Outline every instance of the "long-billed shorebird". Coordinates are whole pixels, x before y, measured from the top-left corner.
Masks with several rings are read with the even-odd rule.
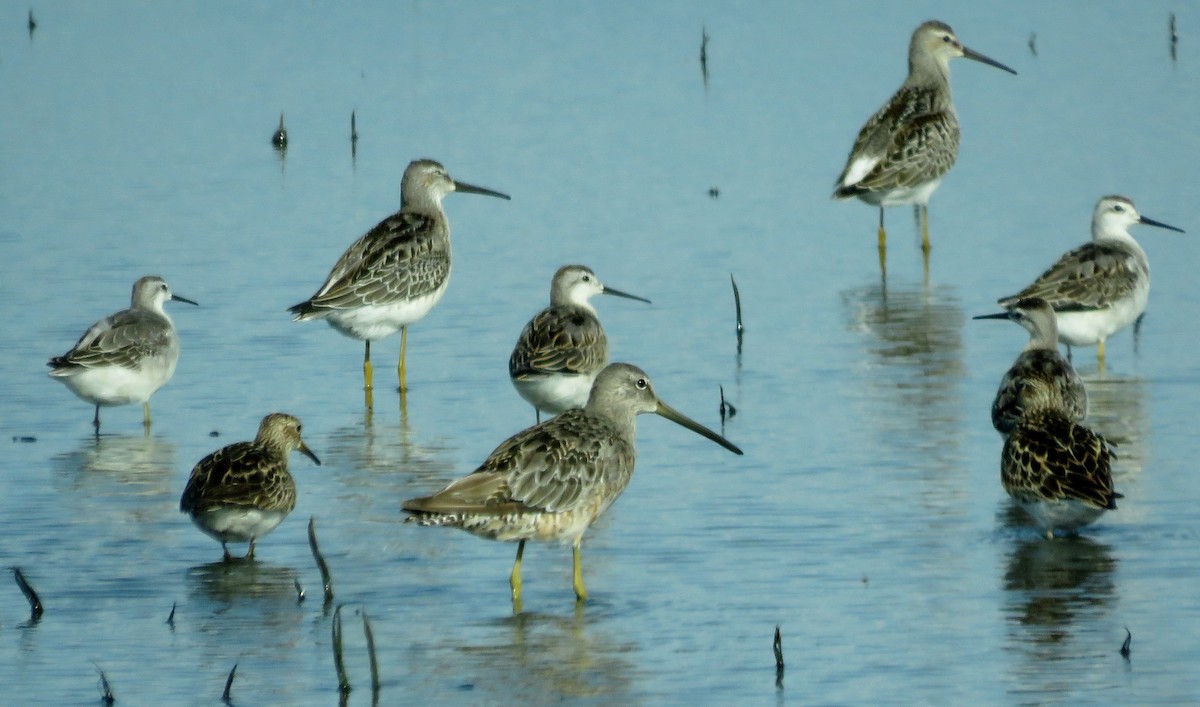
[[[626,293],[604,285],[590,268],[582,265],[567,265],[558,269],[552,281],[549,307],[543,310],[525,325],[510,357],[509,376],[518,393],[535,408],[538,423],[542,412],[553,415],[585,405],[597,375],[609,362],[609,349],[606,335],[589,298],[598,294],[612,295],[650,303],[647,299]]]
[[[634,365],[614,362],[599,373],[585,408],[565,411],[556,417],[514,435],[494,450],[478,469],[431,496],[407,501],[402,506],[419,525],[456,527],[486,539],[519,542],[510,582],[515,611],[520,611],[520,568],[525,540],[570,541],[573,545],[573,585],[578,602],[587,598],[582,575],[580,554],[581,538],[589,527],[617,498],[628,485],[635,466],[636,416],[653,412],[683,426],[740,455],[742,450],[717,434],[676,411],[658,398],[647,375]]]
[[[175,294],[162,277],[146,275],[135,282],[132,289],[131,306],[93,324],[66,354],[49,359],[50,376],[62,381],[75,395],[95,406],[93,426],[99,432],[99,410],[101,406],[111,406],[142,402],[144,411],[144,427],[152,425],[148,399],[174,375],[179,357],[180,343],[172,321],[164,311],[164,303],[170,300],[197,305],[194,301]]]
[[[1005,440],[1001,464],[1001,480],[1006,492],[1026,510],[1052,539],[1056,528],[1072,533],[1097,519],[1105,510],[1116,510],[1116,499],[1122,495],[1114,491],[1110,467],[1114,456],[1104,438],[1082,425],[1071,421],[1062,409],[1043,408],[1020,419]]]
[[[960,129],[953,103],[950,82],[949,63],[952,58],[965,57],[1016,74],[1014,70],[964,46],[946,23],[928,20],[913,31],[908,54],[909,75],[898,91],[860,130],[842,173],[838,178],[833,195],[837,199],[857,198],[880,209],[878,239],[881,256],[886,247],[886,232],[884,226],[884,207],[905,204],[918,204],[922,214],[922,249],[928,255],[929,247],[927,204],[931,196],[956,160],[960,141]]]
[[[370,343],[401,331],[401,343],[397,369],[400,391],[406,390],[405,350],[408,326],[423,318],[442,297],[448,285],[451,268],[450,227],[440,202],[450,192],[474,193],[509,199],[505,194],[453,180],[441,164],[428,158],[409,163],[401,183],[402,205],[399,211],[383,220],[350,246],[338,260],[324,283],[310,299],[289,308],[297,320],[324,319],[341,334],[365,342],[363,370],[365,387],[370,392],[373,382]]]
[[[1078,423],[1083,421],[1087,413],[1087,395],[1083,381],[1058,349],[1055,313],[1046,300],[1031,298],[1015,302],[1011,309],[1001,313],[976,316],[975,319],[1003,319],[1015,321],[1029,332],[1029,342],[1004,376],[993,403],[991,414],[994,427],[1003,435],[1010,434],[1022,417],[1037,411],[1048,409],[1059,410],[1068,421]]]
[[[1146,254],[1127,229],[1134,224],[1143,224],[1180,232],[1179,228],[1139,215],[1131,199],[1114,195],[1100,198],[1095,208],[1092,223],[1092,240],[1064,254],[1033,283],[1016,294],[998,300],[1002,307],[1011,308],[1023,299],[1034,297],[1045,299],[1056,312],[1058,339],[1069,346],[1097,345],[1099,366],[1103,370],[1106,338],[1135,322],[1145,310],[1150,286],[1150,271]]]
[[[271,532],[294,509],[296,502],[295,482],[288,469],[288,457],[295,449],[306,455],[318,466],[321,462],[302,440],[300,421],[292,415],[273,412],[262,419],[255,440],[231,444],[203,458],[193,469],[180,501],[180,511],[187,513],[198,528],[221,543],[225,560],[232,559],[226,544],[230,542],[249,542],[246,559],[253,559],[256,540]]]

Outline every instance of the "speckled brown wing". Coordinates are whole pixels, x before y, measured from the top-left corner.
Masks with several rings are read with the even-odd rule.
[[[1113,455],[1106,441],[1088,428],[1069,421],[1060,412],[1036,413],[1022,420],[1007,438],[1002,453],[1001,475],[1004,487],[1013,497],[1023,501],[1076,499],[1100,509],[1115,509],[1119,494],[1114,491],[1110,469]]]
[[[49,366],[56,371],[61,369],[102,367],[114,365],[136,368],[142,359],[156,354],[170,345],[170,327],[165,319],[153,312],[136,309],[127,309],[110,316],[92,325],[81,337],[70,351],[49,361]]]
[[[444,238],[439,238],[433,218],[414,212],[400,211],[383,220],[347,249],[335,265],[325,282],[312,298],[289,309],[301,317],[324,310],[350,309],[367,305],[377,305],[418,298],[436,291],[448,276],[450,268],[450,252]]]
[[[1132,293],[1146,268],[1137,253],[1120,243],[1092,241],[1066,253],[1030,285],[1017,294],[1000,299],[999,304],[1007,309],[1023,298],[1036,297],[1048,301],[1053,309],[1060,312],[1097,310],[1111,307],[1112,303]]]
[[[417,514],[490,515],[530,512],[571,512],[587,504],[618,495],[628,483],[634,467],[636,451],[602,420],[588,416],[579,410],[569,410],[547,422],[524,431],[501,444],[476,471],[430,497],[405,502],[404,509]]]
[[[868,192],[920,185],[940,177],[950,170],[956,160],[961,130],[952,109],[939,110],[935,106],[936,94],[931,88],[904,87],[862,127],[845,166],[837,181],[834,196],[845,198]],[[878,163],[862,178],[850,186],[842,184],[855,160],[868,156],[880,156]]]
[[[1070,422],[1080,423],[1084,420],[1088,409],[1086,389],[1082,380],[1069,362],[1056,351],[1036,349],[1021,354],[1004,376],[994,400],[991,412],[994,427],[1003,434],[1009,434],[1021,419],[1033,411],[1052,409],[1060,410]]]
[[[287,469],[286,459],[280,459],[252,442],[240,442],[223,448],[202,459],[194,468],[180,501],[180,510],[189,513],[201,512],[215,507],[234,506],[274,511],[290,512],[295,508],[296,492],[294,481]]]
[[[510,376],[517,379],[532,375],[558,373],[581,374],[592,374],[603,368],[608,362],[608,346],[606,336],[598,320],[585,308],[574,306],[559,306],[545,309],[525,326],[511,355],[509,365]]]

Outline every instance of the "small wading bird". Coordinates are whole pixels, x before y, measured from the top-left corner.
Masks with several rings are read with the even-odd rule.
[[[230,542],[249,542],[249,548],[244,559],[253,559],[256,540],[270,533],[295,508],[297,488],[288,468],[288,457],[296,449],[320,466],[319,458],[307,447],[301,436],[301,422],[293,416],[283,413],[272,413],[263,418],[254,441],[231,444],[203,458],[193,469],[180,501],[180,511],[188,514],[199,529],[221,543],[225,561],[232,559],[226,544]]]
[[[1033,283],[1014,295],[1002,298],[997,303],[1010,309],[1026,298],[1036,297],[1047,301],[1056,313],[1058,339],[1069,346],[1097,345],[1099,368],[1104,369],[1105,342],[1108,337],[1135,322],[1145,310],[1150,288],[1150,272],[1146,254],[1127,229],[1139,223],[1183,233],[1180,229],[1140,215],[1130,199],[1114,195],[1101,198],[1095,207],[1092,223],[1092,240],[1064,254]]]
[[[534,406],[538,423],[542,412],[555,416],[565,410],[584,407],[596,376],[608,364],[609,352],[607,338],[594,308],[588,300],[592,295],[603,294],[627,298],[649,303],[646,299],[605,286],[590,268],[582,265],[565,265],[557,271],[552,280],[550,305],[526,324],[510,357],[509,366],[510,379],[520,396]]]
[[[450,227],[441,204],[443,197],[452,192],[474,193],[509,199],[505,194],[453,180],[442,165],[432,160],[422,159],[409,163],[401,181],[402,205],[400,210],[379,223],[349,247],[336,263],[325,282],[310,299],[289,308],[296,321],[324,319],[341,334],[366,342],[363,367],[365,388],[370,391],[373,385],[373,371],[370,360],[370,342],[401,332],[401,344],[397,370],[401,393],[406,390],[405,352],[408,326],[423,318],[442,297],[449,282],[451,267]]]
[[[908,56],[909,71],[905,82],[895,94],[860,130],[842,173],[838,178],[833,195],[837,199],[857,198],[880,209],[878,239],[881,258],[886,246],[884,207],[906,204],[918,204],[922,215],[922,249],[927,256],[930,248],[928,232],[928,201],[956,160],[960,141],[960,129],[953,103],[950,82],[949,63],[952,58],[964,57],[1016,74],[1014,70],[964,46],[949,26],[939,21],[926,21],[912,35]]]
[[[519,542],[510,581],[514,608],[519,613],[521,589],[520,565],[526,540],[571,542],[573,546],[573,585],[578,602],[587,598],[582,575],[580,551],[582,535],[625,489],[635,468],[636,416],[645,413],[656,413],[703,436],[740,455],[742,450],[717,434],[676,411],[658,398],[647,375],[634,365],[613,362],[598,375],[585,408],[568,411],[513,436],[496,448],[475,472],[456,481],[432,496],[405,501],[402,508],[411,515],[407,520],[423,525],[456,527],[486,539]]]
[[[68,353],[49,359],[50,376],[63,382],[76,396],[95,405],[93,425],[98,435],[100,426],[99,411],[101,406],[113,406],[141,402],[143,406],[145,427],[152,425],[148,398],[173,377],[179,357],[179,338],[163,306],[166,301],[178,301],[196,305],[195,301],[173,294],[168,284],[159,276],[145,276],[134,282],[130,307],[93,324]]]

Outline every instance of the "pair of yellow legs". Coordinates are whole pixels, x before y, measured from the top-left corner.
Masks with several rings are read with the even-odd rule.
[[[373,408],[373,367],[370,360],[370,340],[365,342],[365,349],[363,366],[364,386],[367,408]],[[401,327],[401,345],[397,369],[399,384],[399,389],[402,395],[406,392],[406,365],[405,360],[407,336],[407,327]]]
[[[148,437],[152,422],[149,403],[147,400],[143,405],[144,417],[144,431]],[[99,415],[100,409],[100,405],[96,403],[94,414],[93,425],[96,435],[99,436],[100,422]]]
[[[917,205],[921,224],[922,240],[922,251],[926,275],[928,275],[929,255],[931,248],[928,226],[928,211],[926,205]],[[878,247],[879,259],[881,272],[886,276],[886,230],[884,226],[884,207],[881,206],[879,210]]]
[[[516,557],[510,579],[514,613],[521,613],[521,589],[522,585],[520,573],[520,569],[526,540],[520,540],[518,546]],[[581,565],[581,538],[577,538],[573,544],[573,586],[577,602],[584,602],[587,598],[587,592],[583,581]]]

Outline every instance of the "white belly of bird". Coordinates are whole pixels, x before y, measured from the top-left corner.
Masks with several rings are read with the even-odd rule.
[[[941,177],[928,182],[911,187],[899,187],[886,192],[880,192],[860,195],[860,198],[869,203],[886,207],[909,204],[927,205],[933,193],[940,185]]]
[[[393,335],[403,327],[413,324],[423,318],[432,309],[445,293],[449,280],[449,277],[439,288],[429,294],[410,300],[404,300],[386,304],[361,306],[356,308],[330,311],[325,318],[331,326],[344,335],[362,341],[374,341]]]
[[[193,523],[206,534],[222,542],[245,542],[262,537],[271,532],[286,517],[287,513],[248,508],[227,507],[209,510],[192,516]]]
[[[1148,297],[1148,287],[1136,291],[1129,296],[1115,302],[1112,307],[1100,310],[1077,312],[1060,312],[1056,314],[1059,340],[1072,346],[1092,346],[1133,323],[1145,310]]]
[[[596,374],[546,374],[517,379],[513,379],[513,384],[520,396],[541,411],[549,414],[556,415],[566,410],[582,408],[587,402]]]
[[[76,395],[85,401],[103,406],[111,406],[145,402],[173,376],[178,358],[178,353],[173,357],[143,359],[141,367],[135,369],[117,365],[93,368],[71,369],[67,375],[55,375]]]
[[[1105,511],[1092,505],[1073,499],[1064,500],[1045,500],[1021,502],[1022,508],[1034,518],[1042,528],[1049,530],[1061,529],[1070,532],[1093,522]]]

